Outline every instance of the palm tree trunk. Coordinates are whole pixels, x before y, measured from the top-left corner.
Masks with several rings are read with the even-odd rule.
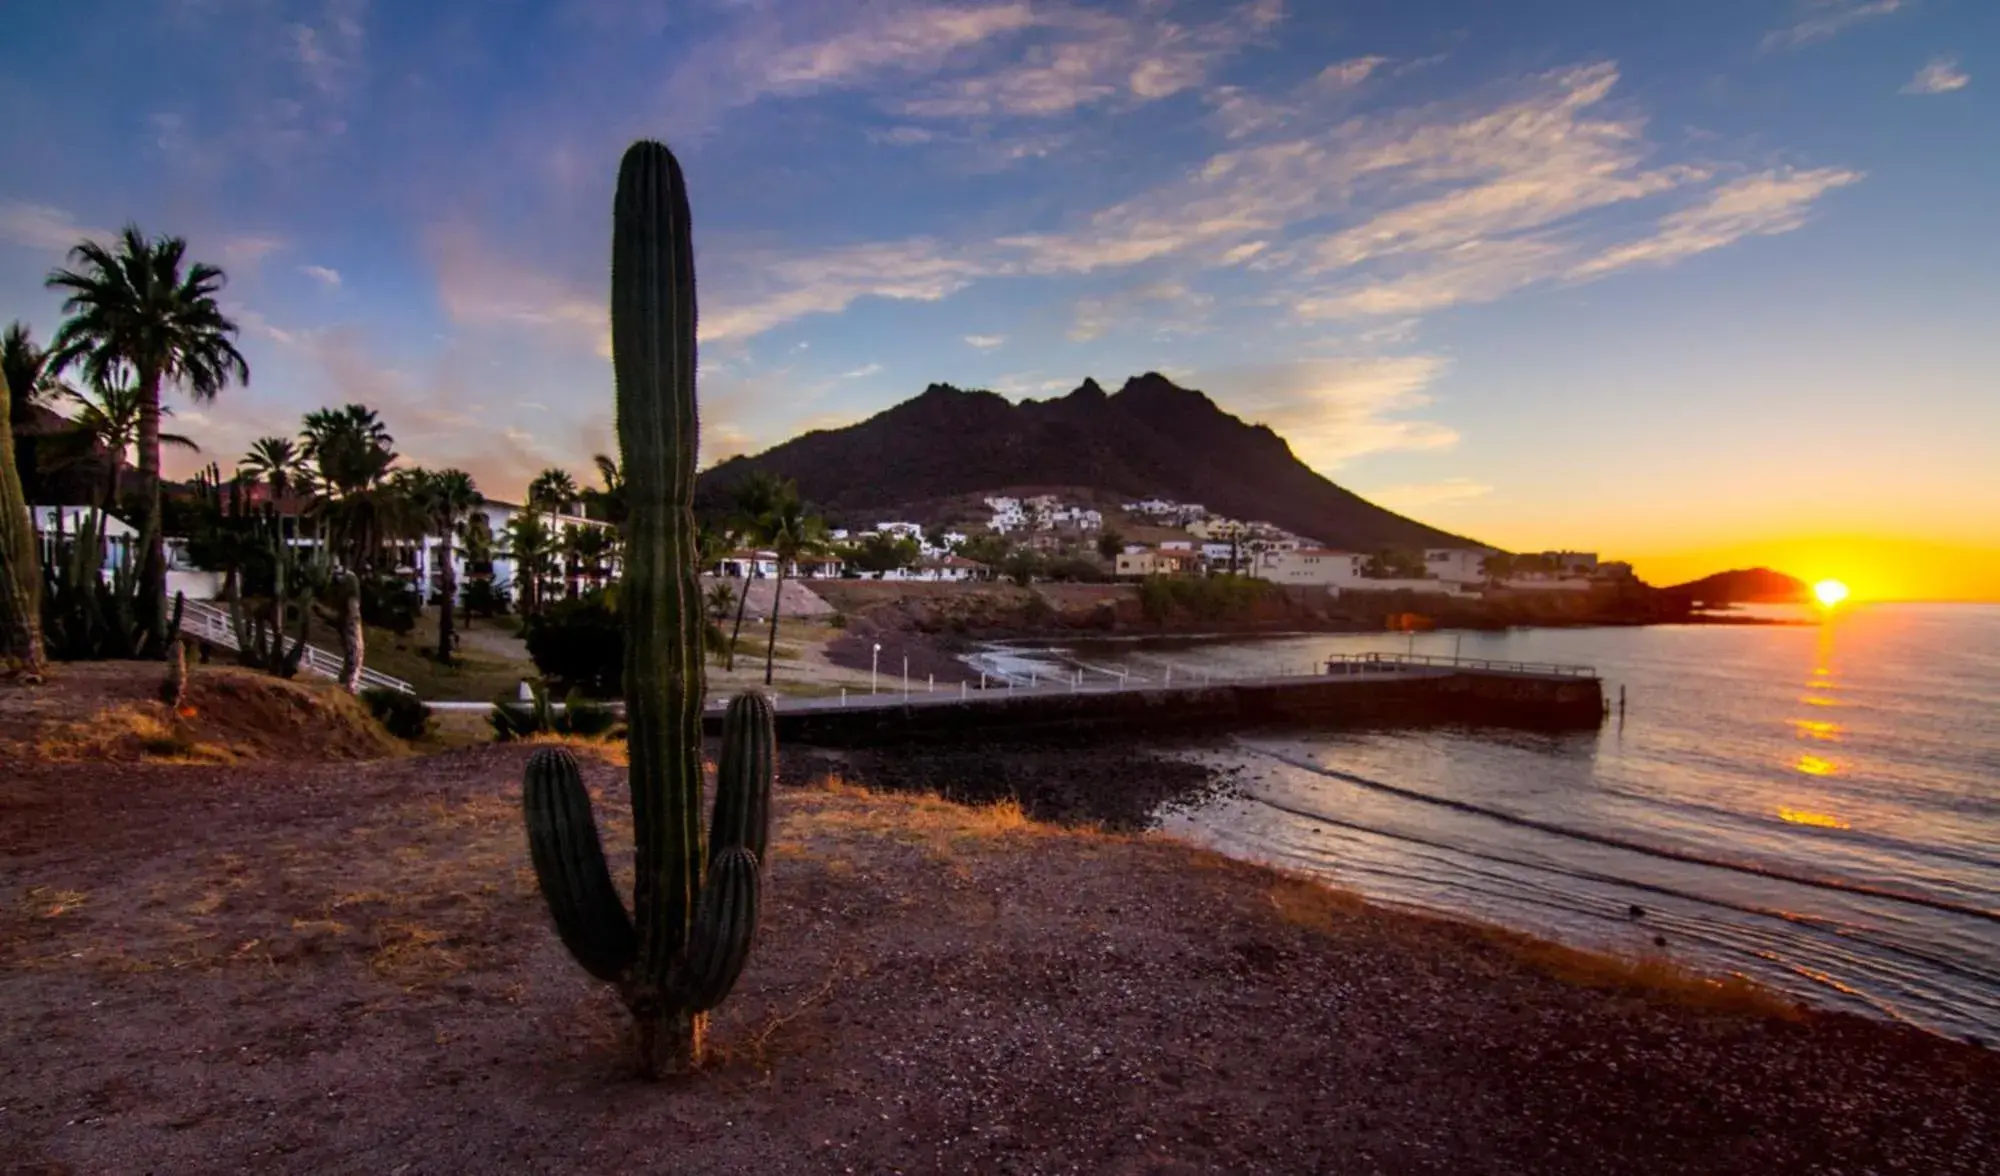
[[[161,468],[160,428],[161,422],[160,390],[162,374],[158,363],[147,363],[140,372],[139,465],[146,484],[143,490],[146,505],[142,533],[146,548],[141,561],[142,615],[148,631],[148,650],[152,656],[165,654],[165,617],[166,575],[160,478]]]
[[[778,563],[778,571],[771,610],[764,681],[767,686],[772,685],[773,675],[773,663],[775,651],[775,642],[778,631],[783,586],[785,581],[785,563],[781,557]]]
[[[744,621],[748,594],[752,578],[754,563],[754,556],[752,561],[746,561],[743,587],[738,599],[734,624],[726,653],[725,670],[733,671],[736,644]]]
[[[454,609],[456,590],[456,581],[451,552],[450,525],[447,521],[440,546],[443,574],[443,586],[439,625],[439,637],[438,656],[440,663],[447,664],[451,663],[454,626]]]

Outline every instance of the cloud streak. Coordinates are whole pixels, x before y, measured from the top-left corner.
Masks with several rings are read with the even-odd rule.
[[[1798,0],[1796,8],[1799,15],[1792,24],[1770,30],[1759,44],[1764,51],[1791,49],[1829,40],[1864,22],[1890,15],[1907,7],[1908,0]]]
[[[1962,89],[1969,85],[1971,78],[1959,66],[1958,60],[1954,57],[1937,57],[1927,62],[1899,92],[1908,95],[1933,95],[1947,93]]]

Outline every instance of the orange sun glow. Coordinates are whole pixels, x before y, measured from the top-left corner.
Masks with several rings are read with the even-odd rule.
[[[1833,579],[1825,579],[1814,584],[1812,590],[1815,597],[1822,606],[1831,608],[1848,599],[1850,591],[1847,585],[1841,581]]]

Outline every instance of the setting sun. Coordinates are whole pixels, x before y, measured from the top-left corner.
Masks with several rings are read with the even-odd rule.
[[[1848,599],[1850,592],[1848,586],[1840,580],[1826,579],[1816,583],[1811,591],[1822,606],[1830,608],[1839,604]]]

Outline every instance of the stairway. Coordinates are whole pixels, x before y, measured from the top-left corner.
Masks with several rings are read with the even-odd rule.
[[[240,648],[228,611],[211,603],[189,599],[184,601],[181,628],[181,634],[232,650]],[[343,660],[342,656],[309,644],[301,652],[300,668],[337,681]],[[363,688],[384,688],[415,695],[414,688],[406,681],[363,667],[360,678]]]

